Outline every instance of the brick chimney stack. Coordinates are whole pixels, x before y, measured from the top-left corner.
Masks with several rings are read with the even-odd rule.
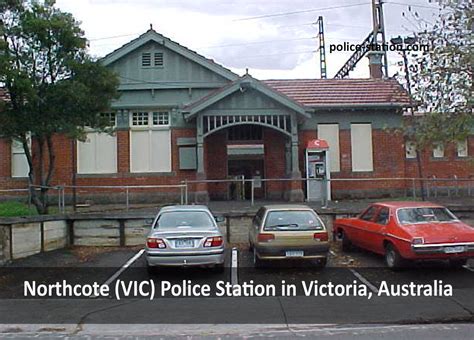
[[[383,78],[382,63],[382,58],[384,53],[380,51],[370,51],[367,56],[369,60],[369,62],[370,78],[379,79]]]

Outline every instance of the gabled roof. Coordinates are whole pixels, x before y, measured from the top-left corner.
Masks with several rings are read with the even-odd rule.
[[[191,119],[201,111],[237,91],[244,89],[251,88],[258,91],[281,104],[302,115],[309,118],[310,116],[305,107],[291,98],[280,92],[276,91],[262,82],[246,74],[240,78],[215,91],[185,107],[181,110],[186,114],[186,119]]]
[[[187,48],[158,33],[152,29],[150,29],[142,35],[110,53],[104,57],[101,60],[104,65],[109,65],[114,62],[125,56],[136,49],[151,41],[153,41],[183,56],[216,73],[229,80],[236,80],[239,76],[228,69],[210,59],[206,58],[198,53]]]
[[[392,107],[396,106],[401,107],[412,106],[414,103],[405,89],[394,79],[290,79],[286,80],[264,80],[263,82],[272,88],[286,95],[301,104],[312,108],[339,107],[369,107],[374,106],[385,107],[383,106]]]

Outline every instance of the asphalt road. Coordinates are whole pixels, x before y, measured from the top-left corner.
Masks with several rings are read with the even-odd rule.
[[[468,268],[453,269],[442,263],[416,265],[399,272],[392,272],[384,267],[382,258],[367,252],[357,250],[348,254],[341,254],[339,245],[334,245],[327,268],[319,269],[307,264],[291,263],[257,270],[253,268],[251,254],[243,248],[238,254],[238,268],[228,268],[221,274],[205,268],[197,269],[163,270],[150,274],[146,270],[144,256],[139,256],[127,269],[121,269],[140,249],[113,249],[85,255],[75,250],[62,250],[30,257],[0,271],[0,337],[77,335],[79,339],[87,334],[97,338],[158,334],[178,337],[185,334],[205,337],[218,335],[227,338],[271,336],[278,339],[300,335],[310,337],[316,335],[322,338],[369,338],[392,339],[396,333],[398,338],[441,338],[444,334],[460,340],[472,332],[474,305],[474,273]],[[115,276],[109,285],[113,288],[117,280],[142,282],[152,280],[157,291],[165,281],[178,286],[190,280],[193,285],[208,285],[214,288],[218,282],[274,286],[279,288],[283,283],[297,286],[296,296],[283,296],[278,290],[276,296],[250,297],[180,297],[156,298],[152,301],[142,297],[122,298],[54,299],[23,299],[23,281],[30,280],[45,283],[63,280],[80,283],[107,282]],[[389,284],[431,284],[436,280],[453,285],[453,296],[441,297],[393,297],[377,296],[377,290],[383,281]],[[335,284],[363,287],[373,298],[348,296],[335,297],[305,296],[300,283],[316,282],[320,285]],[[232,263],[229,249],[227,263]]]

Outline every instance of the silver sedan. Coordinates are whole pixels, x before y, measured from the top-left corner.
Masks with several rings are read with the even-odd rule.
[[[148,268],[152,269],[157,266],[178,266],[182,267],[191,266],[210,266],[220,270],[224,270],[225,248],[225,240],[216,222],[220,222],[220,218],[215,218],[206,206],[194,205],[170,206],[162,208],[153,222],[151,229],[147,237],[146,244],[146,257]]]

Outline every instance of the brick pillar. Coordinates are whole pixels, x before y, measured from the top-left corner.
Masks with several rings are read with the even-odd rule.
[[[130,134],[128,129],[124,129],[122,130],[117,130],[116,135],[117,133],[117,159],[118,173],[130,173]]]

